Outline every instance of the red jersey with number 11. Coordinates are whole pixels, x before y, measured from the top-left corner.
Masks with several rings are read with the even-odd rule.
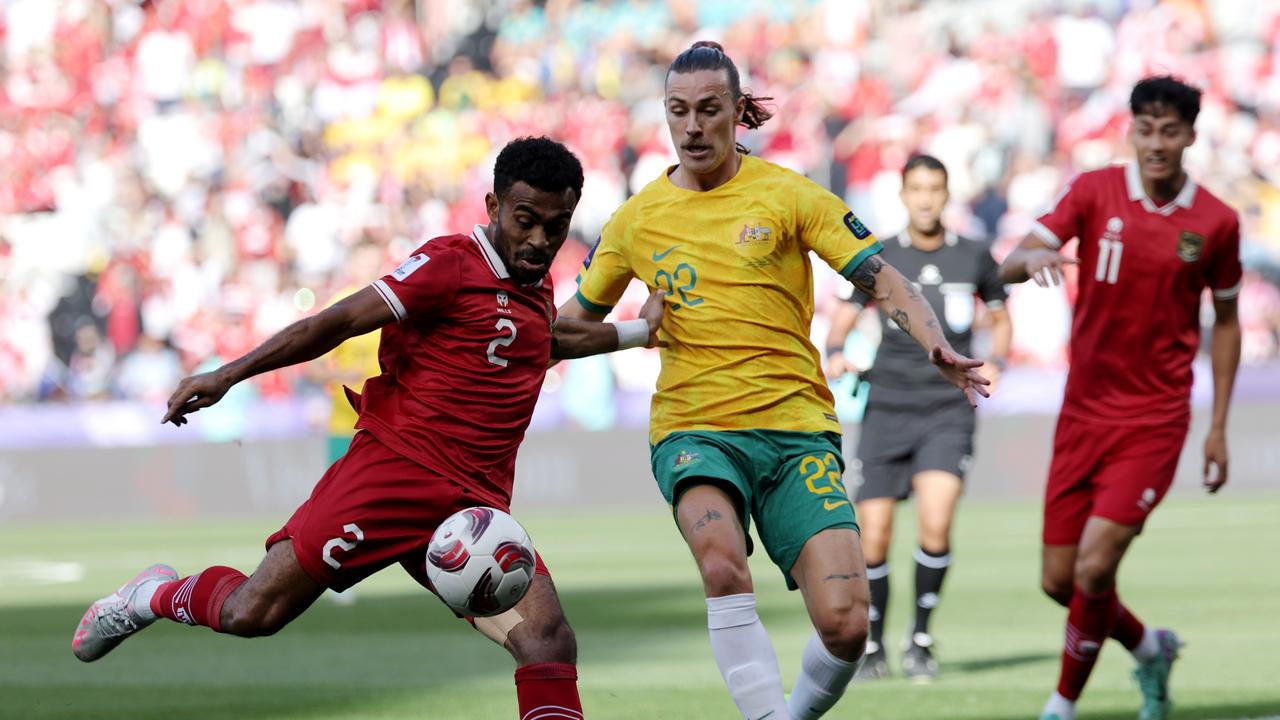
[[[379,349],[380,375],[366,381],[359,402],[357,428],[367,430],[390,449],[464,486],[487,502],[504,509],[510,504],[517,450],[532,417],[549,360],[555,311],[550,277],[526,287],[515,282],[479,225],[472,234],[432,238],[397,269],[373,283],[398,320],[383,328]]]
[[[1160,208],[1145,193],[1136,163],[1084,173],[1075,179],[1059,198],[1054,207],[1034,224],[1033,233],[1055,249],[1073,238],[1079,238],[1079,288],[1073,320],[1070,370],[1061,414],[1089,420],[1121,424],[1151,424],[1188,418],[1193,360],[1199,345],[1201,296],[1208,287],[1219,300],[1237,296],[1243,275],[1239,258],[1239,220],[1234,210],[1188,178],[1177,198]]]

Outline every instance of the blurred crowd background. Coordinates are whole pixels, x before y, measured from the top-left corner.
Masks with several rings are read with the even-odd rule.
[[[997,258],[1009,251],[1072,174],[1127,157],[1128,90],[1144,74],[1172,72],[1206,90],[1189,166],[1195,178],[1241,211],[1247,276],[1240,300],[1247,364],[1275,363],[1280,346],[1280,3],[1116,0],[933,0],[299,0],[0,0],[0,165],[0,402],[165,399],[181,375],[239,355],[280,328],[393,267],[424,239],[481,223],[496,150],[518,135],[548,134],[565,142],[582,157],[588,175],[573,234],[553,268],[558,295],[567,297],[584,253],[616,206],[674,162],[661,103],[665,68],[694,39],[718,39],[737,62],[750,91],[773,98],[777,118],[740,138],[755,154],[803,172],[843,197],[883,239],[906,225],[897,195],[900,166],[915,152],[933,153],[949,165],[952,199],[945,222],[964,234],[993,240]],[[651,391],[657,359],[648,351],[556,367],[546,385],[570,423],[600,429],[620,422],[610,397]],[[1064,293],[1019,287],[1011,301],[1015,367],[1064,367],[1070,308]],[[324,379],[298,367],[254,380],[252,392],[271,399],[318,395]],[[836,275],[818,278],[815,336],[821,338],[835,299]],[[618,313],[633,315],[644,295],[634,287]]]

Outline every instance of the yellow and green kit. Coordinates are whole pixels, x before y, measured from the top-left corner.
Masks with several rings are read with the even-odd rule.
[[[763,160],[742,155],[739,171],[731,181],[704,193],[673,185],[668,170],[621,206],[606,225],[579,278],[577,301],[591,312],[608,313],[634,277],[669,294],[663,326],[662,368],[651,408],[650,438],[654,473],[666,499],[674,505],[690,482],[724,482],[737,489],[744,526],[753,515],[769,554],[787,576],[805,540],[826,527],[857,527],[839,478],[843,466],[833,397],[821,372],[819,354],[809,338],[814,305],[811,251],[847,279],[864,260],[882,249],[877,239],[838,197],[799,174]],[[813,516],[799,505],[802,499],[824,509]],[[682,450],[696,460],[679,463]]]

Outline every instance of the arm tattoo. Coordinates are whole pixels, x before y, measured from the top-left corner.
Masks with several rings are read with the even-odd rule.
[[[696,523],[692,529],[692,532],[696,532],[706,527],[712,521],[720,519],[723,516],[717,511],[708,509],[703,517]]]
[[[840,580],[851,580],[860,576],[856,571],[855,573],[845,574],[832,574],[825,577],[823,581]]]
[[[907,312],[900,308],[895,308],[890,314],[891,319],[905,332],[910,332],[910,320]]]
[[[884,263],[877,257],[873,255],[862,262],[854,271],[849,278],[852,283],[860,289],[875,298],[877,297],[876,290],[876,276],[884,267]]]

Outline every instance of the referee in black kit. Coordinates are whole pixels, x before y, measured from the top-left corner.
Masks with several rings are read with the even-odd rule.
[[[864,680],[883,678],[889,673],[882,633],[889,594],[889,569],[887,561],[896,502],[916,493],[920,541],[915,553],[916,616],[902,656],[903,673],[914,682],[930,682],[937,673],[928,623],[950,561],[950,525],[972,455],[975,414],[967,399],[938,374],[916,342],[881,312],[882,338],[875,362],[865,376],[871,385],[854,468],[861,468],[854,496],[871,591],[870,630],[864,663],[857,677]],[[1011,325],[1004,301],[1007,297],[988,243],[961,238],[940,223],[948,198],[946,166],[930,155],[917,155],[903,167],[901,197],[910,217],[907,229],[884,242],[883,259],[911,279],[941,321],[948,341],[961,355],[971,355],[971,327],[975,312],[975,296],[986,304],[993,322],[990,358],[980,370],[994,388],[1010,345]],[[843,356],[844,341],[870,296],[850,286],[850,293],[833,318],[828,339],[828,374],[834,378],[855,370]]]

